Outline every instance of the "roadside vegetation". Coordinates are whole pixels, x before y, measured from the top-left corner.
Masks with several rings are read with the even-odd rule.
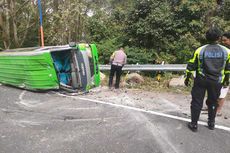
[[[121,89],[131,89],[136,90],[140,89],[141,90],[146,91],[163,92],[161,91],[168,92],[184,94],[188,94],[189,96],[191,89],[191,87],[181,86],[174,86],[176,87],[169,86],[169,83],[172,78],[180,78],[184,75],[179,73],[175,74],[168,72],[165,73],[160,75],[160,80],[158,75],[153,72],[149,73],[141,73],[139,74],[143,77],[144,81],[140,83],[130,82],[127,81],[126,76],[127,78],[127,73],[124,73],[121,79]],[[105,76],[106,76],[104,80],[103,79],[101,85],[104,86],[108,86],[108,79],[109,73],[107,72],[106,71]]]

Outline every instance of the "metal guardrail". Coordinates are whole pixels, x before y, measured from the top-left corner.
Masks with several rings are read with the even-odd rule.
[[[143,64],[145,65],[125,65],[122,70],[125,71],[184,71],[186,70],[186,66],[188,65],[184,64],[163,64],[165,65],[157,64],[152,65],[148,64]],[[99,66],[101,71],[106,71],[110,70],[111,66],[109,65],[101,65]]]

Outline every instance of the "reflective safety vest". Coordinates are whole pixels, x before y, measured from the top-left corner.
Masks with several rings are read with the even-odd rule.
[[[222,84],[225,74],[230,73],[230,50],[227,48],[221,45],[217,44],[207,44],[209,45],[205,45],[197,49],[194,54],[192,59],[190,59],[187,66],[186,73],[188,76],[188,73],[192,73],[192,71],[196,71],[196,75],[199,75],[211,80],[220,82]]]

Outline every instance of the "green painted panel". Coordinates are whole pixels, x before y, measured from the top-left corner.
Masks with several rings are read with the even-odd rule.
[[[19,54],[15,55],[8,53],[9,55],[3,54],[5,53],[0,53],[0,82],[2,83],[11,85],[27,89],[34,90],[39,90],[58,89],[59,87],[59,82],[54,68],[53,61],[51,57],[50,52],[42,52],[42,53],[30,55],[23,55],[23,56]]]
[[[90,44],[91,49],[93,58],[94,66],[94,78],[95,86],[99,86],[101,81],[100,80],[100,72],[99,67],[98,56],[98,52],[95,44]]]

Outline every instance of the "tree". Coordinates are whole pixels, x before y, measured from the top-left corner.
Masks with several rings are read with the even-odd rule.
[[[1,5],[0,16],[0,26],[2,37],[1,39],[3,40],[4,48],[17,47],[21,47],[27,37],[28,32],[30,28],[35,24],[31,22],[34,15],[35,10],[33,6],[33,2],[32,2],[28,0],[3,0]]]

